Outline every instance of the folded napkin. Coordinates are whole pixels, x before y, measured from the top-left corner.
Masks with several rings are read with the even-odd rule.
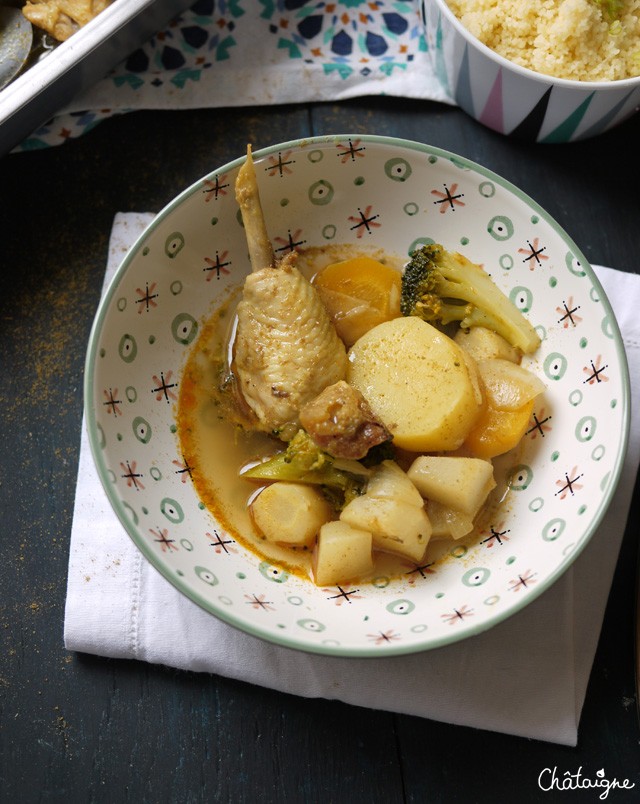
[[[636,313],[640,302],[640,276],[594,266],[620,323],[629,361],[632,386],[632,419],[629,449],[614,500],[595,535],[573,565],[552,588],[518,614],[486,632],[453,645],[413,655],[387,658],[347,659],[308,654],[277,646],[240,632],[205,612],[170,585],[141,555],[113,513],[95,471],[84,426],[71,539],[64,637],[68,650],[146,661],[188,670],[209,672],[310,698],[338,699],[347,703],[569,745],[576,745],[579,720],[640,460],[640,324]],[[133,240],[154,216],[147,214],[118,214],[113,226],[105,283],[110,279]]]
[[[211,0],[199,0],[87,91],[78,95],[59,115],[21,143],[15,150],[27,150],[57,144],[86,131],[111,114],[139,109],[215,108],[339,100],[366,95],[388,95],[453,103],[437,79],[430,62],[419,0],[403,2],[348,0],[344,2],[288,5],[274,0],[237,0],[216,4]]]

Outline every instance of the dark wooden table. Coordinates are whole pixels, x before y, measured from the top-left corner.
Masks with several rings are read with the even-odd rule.
[[[0,566],[0,801],[4,804],[39,802],[177,802],[385,802],[597,802],[599,791],[541,792],[537,779],[545,767],[592,777],[603,767],[608,778],[629,779],[636,789],[611,791],[608,801],[630,802],[640,794],[639,731],[635,697],[634,658],[635,576],[640,499],[638,484],[609,602],[575,749],[318,700],[305,700],[221,678],[132,662],[69,654],[62,643],[68,551],[81,428],[83,363],[90,328],[99,298],[113,216],[117,211],[156,211],[200,176],[243,153],[248,140],[258,147],[303,136],[331,133],[370,133],[405,137],[449,149],[485,165],[522,188],[556,218],[592,262],[639,273],[640,192],[636,179],[640,116],[598,139],[568,146],[533,146],[509,140],[479,126],[456,108],[387,98],[301,106],[174,112],[138,112],[107,120],[83,137],[56,148],[0,157],[0,446],[1,557]]]

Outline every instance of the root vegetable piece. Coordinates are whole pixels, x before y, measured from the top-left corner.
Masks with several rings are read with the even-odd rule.
[[[499,334],[485,327],[478,326],[467,329],[460,329],[453,339],[469,354],[477,361],[490,358],[497,358],[506,359],[514,363],[520,363],[521,353]]]
[[[400,315],[400,299],[401,273],[393,268],[367,256],[360,256],[328,265],[316,275],[314,282],[337,330],[338,334],[348,347],[369,330],[377,325]]]
[[[361,577],[370,572],[373,566],[372,547],[372,534],[366,531],[352,527],[347,523],[340,521],[333,521],[322,525],[318,537],[316,549],[314,556],[314,580],[317,585],[325,585],[341,583]]]
[[[477,365],[485,392],[486,406],[465,441],[465,446],[476,457],[489,459],[508,452],[518,444],[526,431],[535,404],[535,400],[545,389],[544,383],[535,375],[527,369],[503,359],[478,360]]]
[[[507,360],[498,358],[477,361],[476,363],[489,404],[498,410],[513,411],[521,409],[524,405],[544,392],[545,386],[540,378],[525,368]]]
[[[341,512],[340,520],[354,527],[370,531],[373,537],[374,548],[387,552],[391,552],[418,562],[423,558],[432,530],[431,525],[424,508],[399,500],[383,497],[371,497],[366,494],[352,500]]]
[[[333,515],[331,507],[316,488],[310,486],[282,481],[274,483],[264,488],[257,496],[250,507],[255,524],[268,541],[291,546],[312,546],[322,525],[332,519]]]
[[[460,511],[458,511],[431,500],[427,502],[428,514],[433,529],[431,538],[436,539],[449,538],[458,539],[464,537],[472,531],[474,526],[472,518]]]
[[[493,473],[493,466],[489,461],[475,458],[452,456],[418,456],[406,474],[423,497],[447,507],[461,512],[473,519],[485,502],[489,493],[496,485]],[[431,508],[427,506],[428,513],[431,520]]]
[[[461,348],[460,353],[464,358],[472,385],[477,403],[479,407],[483,407],[485,398],[484,387],[482,383],[476,361],[470,354]]]
[[[490,459],[503,454],[516,447],[526,432],[534,407],[534,400],[530,400],[517,410],[500,410],[488,404],[483,412],[467,437],[464,447],[473,455],[479,458]]]
[[[475,392],[468,365],[460,347],[434,327],[416,317],[409,316],[382,323],[361,337],[349,351],[347,380],[361,391],[375,413],[392,433],[394,442],[398,447],[413,451],[433,452],[455,450],[462,444],[478,417],[482,407]]]
[[[393,460],[385,460],[376,467],[367,483],[366,494],[371,497],[382,498],[390,498],[419,507],[423,507],[424,502],[419,491],[405,472]]]
[[[423,557],[431,534],[431,525],[424,508],[424,502],[420,494],[406,474],[394,461],[386,460],[375,468],[370,478],[364,495],[354,498],[342,511],[339,519],[355,527],[370,531],[373,535],[374,548],[398,554],[418,562]]]

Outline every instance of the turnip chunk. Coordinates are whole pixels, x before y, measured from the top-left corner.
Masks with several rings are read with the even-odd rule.
[[[476,458],[452,456],[428,456],[424,455],[415,459],[407,473],[409,478],[422,496],[430,501],[434,501],[444,506],[461,512],[473,519],[487,499],[488,495],[496,485],[491,462]],[[427,509],[431,519],[431,510],[428,505]]]
[[[477,326],[467,329],[460,329],[453,339],[475,360],[494,358],[506,359],[514,363],[519,363],[522,355],[517,348],[508,343],[505,338],[488,328]]]
[[[539,377],[527,369],[508,360],[496,358],[477,361],[478,370],[490,405],[499,410],[513,411],[519,409],[545,391],[545,385]]]
[[[473,520],[469,515],[431,500],[430,499],[427,503],[428,515],[433,528],[432,535],[432,540],[447,539],[459,539],[469,534],[473,530],[474,526]]]
[[[373,568],[372,545],[372,536],[369,532],[354,528],[342,521],[333,521],[322,525],[318,537],[316,549],[314,556],[314,580],[316,584],[321,586],[341,583],[359,578],[369,573]]]
[[[340,520],[352,526],[372,533],[374,549],[394,553],[417,562],[423,558],[432,530],[422,498],[405,473],[393,461],[384,461],[373,473],[364,495],[355,498],[341,511]]]
[[[289,546],[312,546],[322,525],[332,519],[333,515],[331,507],[318,490],[311,486],[283,481],[274,483],[264,488],[253,501],[251,508],[253,519],[258,529],[268,541]]]
[[[423,500],[419,491],[398,464],[391,460],[386,460],[376,466],[367,482],[366,492],[368,496],[379,498],[390,498],[419,507],[423,507]]]
[[[364,495],[351,501],[341,514],[341,520],[355,527],[371,529],[374,547],[379,550],[396,554],[418,562],[423,558],[432,530],[426,511],[422,508],[388,498],[374,498]]]
[[[455,450],[462,444],[481,412],[482,406],[475,389],[469,366],[461,349],[454,341],[429,324],[411,315],[377,325],[357,341],[350,350],[347,380],[363,394],[374,412],[392,433],[394,443],[401,448],[417,452],[432,452]]]

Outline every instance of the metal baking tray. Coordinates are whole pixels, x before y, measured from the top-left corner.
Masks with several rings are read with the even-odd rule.
[[[93,20],[55,48],[50,54],[30,67],[0,92],[0,155],[7,153],[52,117],[76,95],[93,84],[195,1],[193,0],[117,0],[100,13]]]

